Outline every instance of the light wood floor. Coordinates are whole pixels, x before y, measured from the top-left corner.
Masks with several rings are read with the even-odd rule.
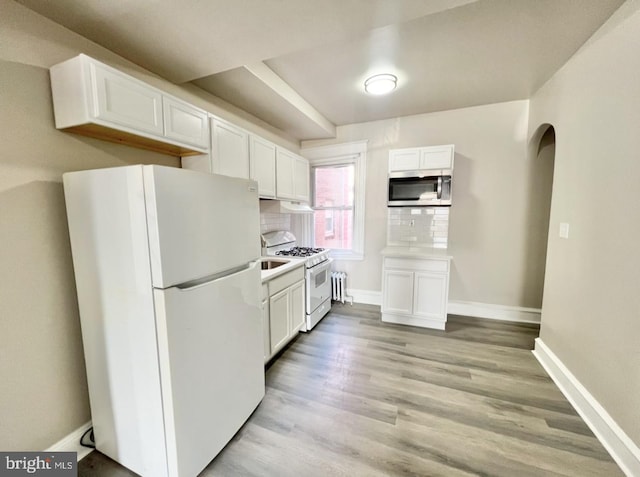
[[[506,323],[450,316],[445,332],[381,323],[378,307],[334,305],[331,313],[310,333],[301,335],[268,367],[266,396],[260,406],[234,438],[201,475],[206,476],[471,476],[623,476],[620,470],[530,353],[538,333],[538,326]],[[133,474],[95,451],[79,463],[79,476],[128,476]]]

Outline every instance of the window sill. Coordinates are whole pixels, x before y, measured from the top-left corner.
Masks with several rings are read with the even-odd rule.
[[[360,253],[352,252],[342,252],[331,250],[329,256],[335,260],[345,260],[364,261],[364,254]]]

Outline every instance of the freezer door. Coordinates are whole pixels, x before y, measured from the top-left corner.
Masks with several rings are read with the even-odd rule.
[[[194,287],[182,289],[175,287],[164,290],[154,290],[157,314],[157,328],[163,401],[167,442],[167,455],[170,476],[196,475],[214,458],[245,422],[264,396],[263,337],[260,306],[261,292],[259,263],[255,262],[242,271]]]
[[[256,259],[260,256],[259,227],[259,205],[257,185],[254,181],[161,166],[144,166],[144,190],[146,206],[153,287],[166,288],[233,269]]]

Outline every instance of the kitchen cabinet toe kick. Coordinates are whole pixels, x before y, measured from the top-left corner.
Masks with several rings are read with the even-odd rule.
[[[399,315],[387,313],[382,313],[381,318],[383,322],[413,326],[441,330],[445,330],[446,324],[446,318],[442,321],[438,319],[431,319],[406,315]]]

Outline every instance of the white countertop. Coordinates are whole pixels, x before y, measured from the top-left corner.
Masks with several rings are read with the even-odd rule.
[[[389,246],[384,248],[381,252],[382,256],[395,257],[415,258],[432,259],[443,259],[450,260],[453,258],[449,253],[447,249],[443,249],[424,247],[413,247]]]
[[[304,267],[306,259],[294,258],[286,258],[278,256],[263,256],[260,261],[262,262],[270,260],[277,261],[287,262],[287,263],[272,269],[261,271],[261,280],[263,284],[278,276],[300,267]]]

